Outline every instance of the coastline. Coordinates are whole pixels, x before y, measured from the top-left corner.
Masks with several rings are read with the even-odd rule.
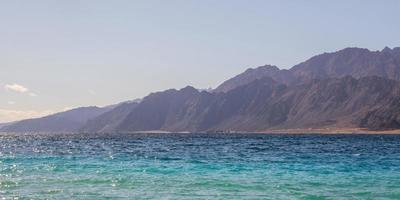
[[[259,131],[256,133],[273,134],[386,134],[400,134],[400,129],[386,130],[370,130],[363,128],[300,128],[296,129],[273,129],[269,130]]]
[[[386,130],[370,130],[363,128],[296,128],[292,129],[271,129],[256,131],[238,131],[232,130],[224,131],[220,130],[216,131],[198,131],[194,132],[188,131],[166,131],[162,130],[140,131],[129,131],[114,133],[106,133],[100,132],[96,133],[80,132],[4,132],[0,131],[0,135],[15,134],[21,135],[44,134],[51,134],[55,135],[70,134],[87,134],[91,135],[96,134],[142,134],[194,134],[198,133],[211,134],[284,134],[320,134],[324,134],[328,135],[335,134],[364,134],[387,135],[400,135],[400,129]]]

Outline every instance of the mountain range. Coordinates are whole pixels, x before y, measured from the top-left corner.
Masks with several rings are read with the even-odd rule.
[[[387,47],[380,51],[371,51],[367,49],[355,48],[348,48],[335,52],[318,55],[290,68],[282,70],[275,66],[269,65],[248,69],[244,72],[224,82],[212,91],[199,90],[189,86],[179,90],[171,89],[165,91],[152,93],[139,101],[130,101],[103,108],[95,107],[84,107],[36,119],[23,120],[0,128],[1,131],[10,132],[77,132],[98,133],[156,131],[169,131],[173,132],[184,131],[192,132],[247,131],[265,131],[277,129],[316,128],[362,128],[374,130],[400,129],[400,48],[391,49]]]
[[[242,85],[248,84],[256,79],[262,78],[267,76],[270,77],[276,81],[288,85],[301,84],[305,81],[315,79],[340,78],[346,76],[351,76],[358,79],[359,78],[369,76],[376,76],[396,80],[400,80],[400,46],[393,49],[386,47],[381,51],[369,51],[368,49],[354,48],[347,48],[336,52],[323,54],[315,56],[306,61],[294,66],[288,70],[285,69],[281,70],[276,66],[268,65],[263,66],[253,69],[251,68],[231,79],[224,82],[214,90],[217,92],[225,92]]]
[[[13,124],[11,123],[0,123],[0,129],[3,127]]]
[[[72,132],[79,131],[80,127],[86,124],[88,120],[98,116],[113,108],[111,107],[98,108],[100,107],[91,106],[93,107],[82,107],[51,115],[40,118],[23,120],[3,127],[0,130],[6,132]]]

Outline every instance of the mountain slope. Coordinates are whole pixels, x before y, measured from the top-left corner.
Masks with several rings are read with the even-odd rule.
[[[95,132],[99,133],[100,132],[105,133],[114,131],[115,129],[127,116],[138,104],[140,102],[134,101],[130,102],[125,102],[121,103],[112,109],[96,117],[89,119],[86,124],[83,125],[80,129],[80,131],[85,132],[91,133]]]
[[[109,110],[111,108],[87,107],[82,107],[59,113],[40,118],[23,120],[1,128],[1,131],[10,132],[71,132],[78,131],[80,127],[84,125],[89,119],[96,117],[101,114]]]
[[[355,78],[359,78],[369,76],[376,76],[396,80],[400,80],[400,48],[391,49],[387,47],[381,51],[371,51],[367,49],[355,48],[348,48],[332,53],[327,53],[312,57],[311,59],[297,65],[290,69],[294,76],[302,80],[330,78],[340,78],[349,75]]]
[[[278,67],[270,65],[265,65],[254,69],[250,68],[248,69],[244,72],[224,82],[213,91],[216,92],[226,92],[240,86],[245,85],[255,80],[260,79],[265,77],[269,77],[278,82],[286,84],[290,84],[293,82],[294,78],[291,72],[287,70],[280,70]]]
[[[315,56],[306,61],[295,66],[289,70],[280,70],[274,66],[264,66],[254,69],[249,69],[235,77],[226,81],[212,92],[198,90],[189,86],[179,90],[172,89],[161,92],[152,93],[139,102],[127,102],[103,108],[92,107],[73,110],[37,119],[26,120],[1,128],[2,131],[50,131],[54,132],[67,131],[100,132],[129,132],[159,130],[168,131],[217,131],[221,130],[248,131],[261,131],[271,129],[312,128],[366,128],[376,130],[400,128],[400,48],[386,48],[381,51],[370,51],[366,49],[354,48],[348,48],[332,53],[326,53]]]
[[[187,87],[180,90],[169,90],[152,94],[145,98],[127,117],[116,130],[121,132],[155,130],[174,131],[199,131],[216,130],[228,127],[237,129],[256,128],[258,120],[251,118],[244,121],[246,116],[240,116],[245,112],[249,116],[258,109],[257,106],[260,101],[264,102],[269,96],[273,96],[286,86],[280,85],[271,79],[266,78],[262,80],[257,80],[239,89],[235,89],[228,93],[215,93],[201,92],[191,87]],[[271,116],[271,123],[275,123],[276,116]]]
[[[225,92],[264,77],[269,77],[280,83],[288,85],[295,84],[300,84],[315,79],[340,78],[346,76],[351,76],[355,78],[360,78],[370,76],[376,76],[396,80],[400,80],[400,49],[399,47],[392,49],[386,47],[386,48],[381,51],[371,51],[367,49],[357,48],[347,48],[336,52],[320,54],[311,58],[306,61],[294,66],[288,70],[281,70],[274,66],[264,66],[253,69],[249,69],[242,73],[224,82],[213,91],[215,92]]]
[[[371,130],[400,129],[400,94],[397,94],[397,95],[387,98],[386,101],[379,106],[377,106],[373,109],[367,112],[360,120],[360,127],[371,129]]]
[[[400,86],[398,82],[378,77],[365,77],[360,79],[356,79],[348,76],[338,79],[315,80],[310,83],[300,86],[296,86],[286,93],[284,97],[280,98],[277,102],[291,102],[287,120],[278,127],[281,128],[294,128],[325,127],[360,127],[360,118],[363,118],[372,108],[384,106],[387,97],[395,97],[398,93]]]
[[[196,109],[200,107],[198,100],[202,94],[206,94],[208,92],[200,92],[192,87],[188,87],[178,90],[173,89],[162,92],[153,93],[143,99],[143,101],[136,107],[116,129],[118,131],[133,131],[156,130],[196,130],[197,123],[196,120],[198,113]]]
[[[356,79],[350,76],[346,77],[320,80],[312,80],[300,85],[288,86],[277,82],[270,78],[257,79],[249,84],[238,87],[225,93],[215,93],[199,92],[193,88],[188,87],[181,90],[169,90],[153,94],[145,98],[127,117],[116,130],[124,132],[153,130],[176,131],[209,131],[224,130],[247,131],[257,131],[269,129],[294,128],[309,128],[334,127],[338,128],[363,127],[374,129],[390,128],[393,123],[397,123],[398,116],[396,111],[389,113],[385,111],[397,108],[396,100],[391,104],[386,103],[388,98],[397,98],[400,90],[400,84],[395,81],[377,77],[367,77]],[[371,117],[372,113],[385,113],[391,124],[385,125],[387,123]],[[390,106],[384,111],[379,111],[386,106]]]
[[[12,122],[8,123],[0,123],[0,131],[1,129],[1,128],[12,124]]]

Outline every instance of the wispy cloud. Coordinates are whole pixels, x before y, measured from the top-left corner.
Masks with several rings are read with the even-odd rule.
[[[10,91],[12,91],[20,93],[25,93],[29,91],[29,89],[24,86],[17,84],[7,84],[4,86],[5,90]]]
[[[13,105],[17,102],[11,101],[6,102],[10,105]]]
[[[30,92],[28,95],[32,97],[34,97],[38,96],[36,93]]]
[[[14,110],[4,109],[0,109],[0,122],[8,122],[20,120],[24,119],[35,118],[44,116],[55,113],[51,110],[44,110],[40,111],[34,110]]]
[[[27,94],[29,96],[34,97],[39,96],[35,93],[34,92],[30,92],[30,90],[26,87],[22,85],[14,83],[15,84],[6,84],[4,87],[4,88],[6,91],[10,91],[14,92]]]

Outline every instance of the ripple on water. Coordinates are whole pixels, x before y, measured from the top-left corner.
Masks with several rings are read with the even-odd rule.
[[[20,135],[0,134],[0,196],[9,199],[16,197],[31,199],[104,199],[111,198],[132,199],[157,199],[161,198],[172,199],[400,199],[400,136],[392,135],[269,135],[243,134],[230,135],[194,134],[147,134],[125,135],[62,135],[58,134]]]

